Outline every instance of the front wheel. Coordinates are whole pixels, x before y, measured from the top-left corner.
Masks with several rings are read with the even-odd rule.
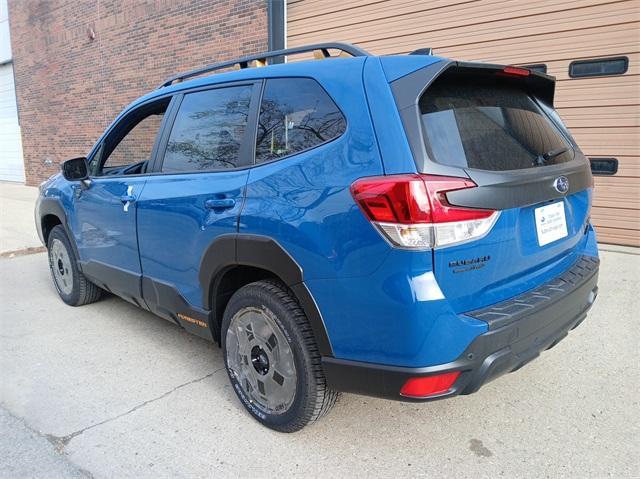
[[[282,432],[294,432],[325,415],[335,403],[340,394],[327,387],[312,329],[304,313],[288,288],[278,281],[264,280],[244,286],[233,295],[225,311],[222,327],[222,343],[226,369],[236,394],[251,415],[267,427]]]
[[[96,301],[100,298],[102,290],[97,286],[89,281],[82,273],[77,266],[77,259],[75,256],[69,240],[63,227],[57,224],[51,231],[48,238],[47,245],[50,269],[52,278],[57,291],[62,300],[66,303],[73,306],[77,306],[91,303]]]

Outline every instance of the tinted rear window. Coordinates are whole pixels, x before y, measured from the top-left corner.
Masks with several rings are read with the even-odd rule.
[[[421,97],[420,106],[429,155],[436,162],[447,165],[497,171],[523,169],[566,162],[573,159],[574,150],[536,103],[527,93],[507,83],[442,78],[436,81]]]
[[[179,108],[168,142],[162,168],[163,172],[201,171],[234,168],[238,166],[240,147],[246,129],[252,86],[238,86],[208,90],[186,94]]]

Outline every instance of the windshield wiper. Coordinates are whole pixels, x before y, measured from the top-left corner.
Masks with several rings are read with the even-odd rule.
[[[534,166],[545,166],[546,162],[568,151],[570,149],[567,147],[562,147],[545,153],[537,156],[537,157],[534,161]]]

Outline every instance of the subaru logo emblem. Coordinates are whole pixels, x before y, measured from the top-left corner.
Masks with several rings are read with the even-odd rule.
[[[561,177],[556,178],[553,184],[554,187],[559,193],[564,194],[568,192],[569,190],[569,182],[568,178],[564,176],[559,176]]]

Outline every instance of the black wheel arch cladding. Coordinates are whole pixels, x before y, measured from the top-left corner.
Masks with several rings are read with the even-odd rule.
[[[219,235],[209,246],[202,256],[200,264],[199,279],[203,293],[202,302],[204,308],[213,311],[218,309],[216,303],[216,299],[227,301],[228,297],[224,300],[224,292],[220,290],[221,282],[227,273],[237,267],[252,267],[269,273],[281,280],[292,292],[306,315],[312,327],[319,352],[323,356],[334,356],[321,314],[311,294],[304,283],[304,273],[301,267],[278,242],[269,237],[258,235],[236,234]],[[216,317],[217,327],[221,325],[221,318]]]
[[[43,230],[45,226],[44,222],[47,217],[54,217],[58,219],[59,223],[65,231],[68,240],[75,256],[76,260],[80,258],[73,235],[68,225],[67,217],[63,207],[57,198],[47,197],[42,197],[40,200],[38,205],[36,226],[41,240],[46,247],[47,245],[48,235],[54,226],[53,224],[48,231]],[[81,266],[78,261],[78,267],[81,271]]]

